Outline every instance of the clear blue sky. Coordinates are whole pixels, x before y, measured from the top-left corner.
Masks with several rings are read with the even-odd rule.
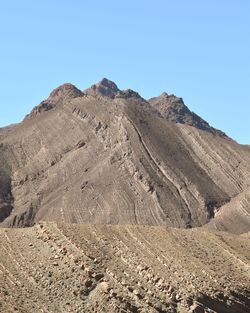
[[[20,121],[32,108],[46,98],[52,89],[65,82],[70,82],[83,89],[105,77],[115,81],[121,89],[132,88],[146,98],[158,95],[164,91],[183,97],[188,107],[204,118],[212,125],[221,129],[240,143],[250,143],[250,0],[242,0],[107,0],[2,0],[0,4],[0,77],[1,89],[0,112],[0,126]]]

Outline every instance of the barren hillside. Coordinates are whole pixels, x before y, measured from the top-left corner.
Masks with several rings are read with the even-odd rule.
[[[138,226],[84,225],[41,223],[35,227],[23,229],[0,229],[1,252],[0,257],[0,312],[41,313],[73,312],[84,313],[90,312],[177,313],[247,313],[250,309],[249,291],[250,287],[250,242],[249,234],[239,235],[217,232],[213,233],[202,229],[184,230],[161,227]]]
[[[86,223],[164,225],[187,228],[204,225],[211,220],[221,207],[243,192],[247,193],[250,185],[250,151],[248,146],[241,146],[188,110],[183,101],[176,97],[164,95],[147,101],[131,89],[122,91],[112,82],[105,79],[83,92],[70,84],[64,84],[56,89],[19,124],[0,132],[0,226],[29,226],[41,220]],[[249,229],[249,202],[242,212],[244,231]],[[227,222],[227,230],[241,233],[241,218],[236,227]],[[232,205],[229,210],[235,210]]]

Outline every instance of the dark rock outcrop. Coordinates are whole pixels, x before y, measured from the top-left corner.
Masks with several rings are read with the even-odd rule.
[[[226,134],[219,130],[213,128],[204,120],[195,113],[190,111],[189,109],[184,103],[183,99],[172,94],[168,94],[165,92],[158,97],[155,97],[148,100],[151,105],[160,112],[163,117],[164,118],[170,121],[183,124],[189,125],[205,131],[209,131],[209,132],[218,134],[222,136],[226,137]]]
[[[104,78],[98,83],[93,85],[89,88],[85,90],[84,89],[84,93],[94,96],[99,95],[106,96],[112,98],[114,98],[119,91],[120,91],[115,83],[111,81],[106,78]]]

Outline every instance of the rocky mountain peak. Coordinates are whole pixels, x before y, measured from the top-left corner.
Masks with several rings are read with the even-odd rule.
[[[26,115],[26,119],[28,119],[32,118],[45,111],[48,111],[52,109],[59,104],[62,104],[64,100],[65,101],[78,97],[80,97],[84,95],[84,93],[77,88],[77,87],[72,84],[68,83],[64,83],[52,91],[47,99],[43,101],[38,105],[34,107],[30,114]]]
[[[136,98],[144,101],[146,100],[142,98],[139,93],[131,89],[127,89],[125,90],[120,91],[116,94],[116,98],[122,98],[126,99],[131,98]]]
[[[116,84],[112,81],[106,78],[104,78],[98,83],[101,85],[117,91],[119,90]]]
[[[189,109],[185,104],[182,98],[178,97],[173,94],[169,94],[164,91],[160,96],[149,99],[148,101],[152,107],[159,111],[162,117],[170,121],[183,124],[189,125],[197,128],[203,130],[218,134],[226,137],[225,133],[224,133],[219,130],[213,128],[204,120],[199,116],[193,112],[189,110]]]
[[[163,98],[168,97],[171,95],[166,92],[163,92],[159,97]]]
[[[50,94],[48,99],[47,100],[53,101],[64,100],[70,99],[82,96],[83,94],[84,93],[77,88],[77,87],[72,84],[68,83],[65,83],[53,90]]]
[[[164,101],[165,105],[169,105],[167,106],[173,105],[178,103],[183,106],[185,106],[183,99],[180,97],[178,97],[173,94],[168,94],[167,92],[163,92],[159,97],[156,97],[149,100],[151,101],[153,99],[158,99],[158,101],[156,102]]]
[[[93,85],[89,88],[84,91],[86,94],[94,96],[99,95],[106,96],[112,98],[114,98],[119,91],[120,91],[116,84],[112,81],[107,79],[108,78],[103,78],[100,82]]]
[[[92,96],[96,96],[99,95],[109,97],[113,99],[116,98],[120,98],[127,99],[132,98],[140,100],[144,102],[147,101],[141,97],[140,94],[133,90],[132,89],[120,90],[114,82],[104,77],[101,81],[93,85],[89,88],[85,90],[84,89],[84,93]]]

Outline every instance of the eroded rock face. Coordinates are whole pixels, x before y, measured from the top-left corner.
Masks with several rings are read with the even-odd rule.
[[[172,229],[164,227],[79,225],[43,223],[31,228],[21,229],[0,229],[0,300],[0,311],[6,313],[18,311],[23,313],[44,312],[97,312],[111,312],[192,313],[196,312],[233,313],[250,312],[249,296],[250,285],[249,280],[250,239],[249,235],[240,236],[217,232],[213,233],[201,229],[189,230]]]
[[[47,100],[54,108],[34,115],[0,135],[0,175],[4,172],[10,196],[5,197],[6,191],[1,187],[1,226],[30,226],[41,220],[86,223],[164,225],[187,228],[204,225],[209,222],[226,203],[249,188],[250,184],[250,151],[248,146],[242,146],[215,131],[203,130],[198,127],[185,124],[185,119],[179,124],[177,111],[175,123],[164,117],[148,102],[131,90],[119,92],[114,97],[83,94],[73,85],[66,84],[54,90]],[[242,213],[236,228],[230,228],[231,221],[227,223],[227,229],[240,233],[243,223],[248,226],[249,214]],[[103,80],[102,85],[114,90],[112,82]],[[234,206],[230,206],[230,211],[234,211]]]

